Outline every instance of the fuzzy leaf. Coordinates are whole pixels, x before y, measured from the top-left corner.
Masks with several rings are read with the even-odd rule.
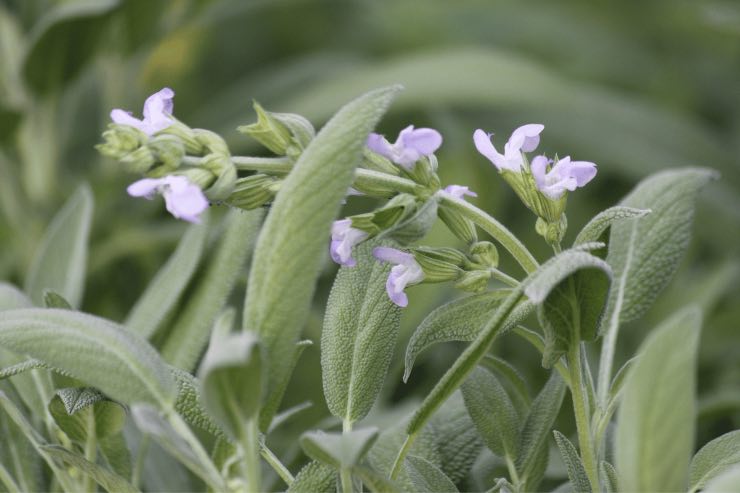
[[[693,458],[690,465],[689,474],[690,491],[695,491],[704,487],[710,480],[736,465],[740,463],[740,430],[736,430],[725,434],[709,442],[700,449]]]
[[[702,491],[704,493],[740,493],[740,466],[736,465],[731,468],[726,470],[719,475],[708,482],[706,486]]]
[[[712,179],[716,177],[716,172],[702,168],[685,168],[660,172],[642,181],[620,204],[625,206],[652,210],[651,214],[644,217],[616,222],[611,229],[609,252],[607,260],[614,270],[614,288],[610,294],[602,331],[640,317],[645,313],[672,277],[689,242],[696,198],[700,190]]]
[[[602,480],[602,484],[604,485],[606,493],[616,493],[620,491],[618,477],[616,470],[612,464],[606,461],[600,461],[600,473]]]
[[[436,221],[439,201],[437,197],[432,197],[420,206],[411,217],[402,221],[393,227],[381,233],[380,238],[390,238],[404,245],[407,245],[423,238],[429,231]]]
[[[585,244],[591,242],[603,241],[604,235],[613,223],[624,219],[637,218],[650,214],[650,210],[621,206],[614,206],[599,213],[588,222],[578,234],[574,242],[574,246]]]
[[[0,281],[0,311],[18,308],[29,308],[33,306],[32,301],[28,298],[26,294],[14,286],[12,284]]]
[[[330,433],[319,431],[306,432],[301,436],[300,441],[301,446],[308,456],[314,459],[336,468],[345,468],[357,465],[378,438],[378,428],[371,427],[343,433]]]
[[[97,438],[104,438],[120,433],[123,427],[126,416],[126,409],[119,404],[106,398],[104,394],[92,388],[68,388],[58,390],[49,405],[49,411],[57,424],[71,439],[84,444],[88,437],[90,426],[94,424],[94,433]]]
[[[554,429],[553,434],[562,458],[566,466],[567,473],[574,492],[591,492],[591,487],[585,469],[576,449],[574,445],[561,433]]]
[[[321,340],[321,361],[324,393],[330,412],[344,421],[354,422],[365,417],[374,403],[381,388],[393,353],[400,324],[400,308],[389,299],[385,286],[391,265],[373,260],[372,249],[382,243],[372,241],[364,243],[355,249],[356,267],[341,267],[337,275],[328,300]]]
[[[89,476],[108,492],[132,493],[139,491],[125,479],[117,474],[89,461],[82,456],[60,446],[52,445],[42,447],[45,452],[55,459],[67,465],[78,469],[84,474]]]
[[[442,493],[457,492],[458,490],[454,483],[438,468],[435,465],[423,458],[411,455],[406,458],[406,468],[410,478],[418,492]]]
[[[162,406],[169,406],[174,400],[174,383],[166,366],[154,349],[146,342],[117,324],[101,318],[73,311],[56,309],[17,309],[4,312],[0,324],[0,345],[15,352],[26,354],[64,372],[97,388],[115,400],[125,403],[143,401]]]
[[[467,409],[479,433],[490,450],[502,457],[507,457],[512,460],[516,460],[520,427],[519,417],[508,395],[496,377],[486,369],[478,367],[471,374],[461,387]]]
[[[45,233],[26,278],[25,289],[36,306],[43,306],[44,290],[49,289],[59,294],[73,306],[78,307],[82,299],[87,259],[88,241],[93,209],[93,197],[88,185],[82,185],[55,216]]]
[[[198,264],[201,257],[208,229],[205,224],[197,224],[189,227],[175,250],[165,264],[161,267],[144,292],[130,311],[125,321],[124,325],[147,339],[151,337],[165,317],[170,313],[188,284]]]
[[[670,491],[685,490],[688,483],[688,469],[694,440],[696,361],[701,321],[701,313],[697,308],[690,307],[675,314],[652,332],[643,343],[639,352],[639,357],[630,370],[624,385],[622,401],[618,413],[615,448],[616,466],[619,473],[621,488],[628,491]]]
[[[294,481],[288,488],[287,493],[336,493],[336,479],[337,473],[333,468],[317,461],[312,461],[302,468],[296,476]]]
[[[291,361],[297,339],[308,314],[316,283],[326,252],[332,220],[337,216],[341,201],[351,183],[368,135],[388,107],[392,98],[399,88],[394,86],[370,92],[343,107],[323,128],[301,155],[278,192],[257,242],[247,290],[243,320],[245,329],[256,331],[265,346],[269,368],[268,400],[280,402],[285,381],[289,378]],[[261,428],[267,429],[277,404],[264,406],[268,411],[261,414]]]

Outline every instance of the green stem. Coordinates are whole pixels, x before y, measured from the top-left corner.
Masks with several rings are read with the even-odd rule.
[[[91,407],[87,409],[86,437],[84,451],[85,459],[94,464],[96,463],[97,455],[97,442],[95,420],[95,415]],[[95,493],[96,489],[96,484],[91,476],[83,473],[83,491],[91,493]]]
[[[294,477],[288,469],[262,441],[260,444],[260,452],[262,456],[266,461],[280,477],[284,481],[286,485],[290,486],[294,482]]]
[[[586,472],[593,492],[600,491],[598,471],[593,441],[590,428],[589,407],[584,389],[583,375],[581,365],[580,342],[575,337],[567,354],[567,361],[571,384],[570,386],[574,409],[580,452]]]
[[[351,471],[345,467],[340,467],[340,480],[343,493],[352,493],[353,489],[353,485]],[[348,419],[343,419],[343,434],[346,434],[352,430],[352,422]]]
[[[216,491],[225,491],[226,488],[220,473],[204,448],[198,439],[193,433],[177,412],[170,410],[164,413],[167,420],[176,432],[190,447],[201,465],[205,468],[208,473],[208,477],[201,478],[207,482],[210,487]]]
[[[516,279],[510,276],[495,268],[491,268],[490,271],[493,278],[502,282],[512,287],[517,287],[521,283]]]
[[[505,459],[510,478],[514,487],[515,487],[515,491],[519,491],[520,487],[520,479],[517,471],[514,462],[508,452],[505,456]]]
[[[491,216],[480,209],[464,200],[455,198],[446,194],[440,199],[449,209],[453,209],[479,226],[494,238],[501,246],[507,250],[527,273],[531,273],[537,269],[539,264],[533,256],[519,239],[515,236],[504,226]]]
[[[240,439],[243,457],[243,470],[247,487],[247,491],[251,493],[259,493],[261,490],[261,475],[259,445],[259,432],[257,418],[253,418],[248,421],[246,426],[242,427]]]
[[[0,465],[0,483],[3,484],[9,493],[19,493],[22,491],[18,485],[14,480],[11,475],[1,462]]]
[[[414,433],[407,436],[396,458],[390,473],[390,479],[395,480],[399,473],[406,456],[409,452],[418,434]]]
[[[416,194],[422,187],[413,181],[408,179],[372,170],[361,168],[355,169],[355,181],[378,186],[383,186],[399,192],[403,192],[412,194]]]
[[[131,483],[136,489],[140,489],[140,483],[146,457],[151,440],[150,434],[143,434],[138,447],[136,458],[133,468],[131,478]]]

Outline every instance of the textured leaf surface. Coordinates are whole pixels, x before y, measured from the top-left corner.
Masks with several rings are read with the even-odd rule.
[[[441,493],[457,492],[458,490],[454,483],[438,468],[435,465],[423,458],[411,455],[406,458],[406,466],[408,474],[416,490],[420,492]]]
[[[703,487],[713,478],[721,474],[725,471],[740,463],[740,430],[736,430],[725,434],[709,442],[700,449],[693,458],[690,465],[689,476],[690,491],[695,491]]]
[[[122,405],[108,399],[97,390],[89,388],[68,388],[59,390],[49,404],[49,411],[57,424],[67,435],[71,439],[84,444],[91,430],[97,438],[104,438],[120,433],[123,427],[126,416],[126,411]]]
[[[478,367],[471,374],[461,387],[466,406],[477,430],[490,450],[502,457],[509,457],[512,461],[517,458],[520,426],[518,414],[505,390],[496,377],[486,369]]]
[[[316,461],[312,461],[302,468],[300,472],[296,475],[295,479],[288,489],[287,493],[336,493],[336,471],[331,467]]]
[[[620,486],[626,491],[675,491],[687,489],[687,473],[694,440],[696,359],[701,323],[701,314],[697,308],[689,308],[678,312],[651,333],[641,346],[639,357],[630,370],[624,385],[622,401],[618,413],[615,450],[616,464],[620,479]]]
[[[232,210],[225,220],[226,229],[202,279],[200,280],[196,291],[175,323],[162,349],[162,356],[168,363],[192,372],[208,342],[212,326],[225,304],[239,276],[244,276],[246,264],[252,253],[263,214],[261,210],[248,211]]]
[[[309,457],[337,468],[352,467],[358,464],[378,438],[378,429],[371,427],[343,433],[330,433],[319,431],[307,432],[302,435],[300,439],[301,446]]]
[[[326,254],[331,224],[350,185],[367,137],[387,108],[398,87],[391,87],[367,93],[342,108],[324,127],[301,155],[291,172],[282,184],[258,239],[247,290],[243,320],[244,328],[257,332],[265,346],[269,363],[268,399],[280,401],[281,395],[277,391],[289,377],[289,362],[301,329],[306,319],[322,262]],[[265,415],[261,417],[263,430],[268,427],[271,416]]]
[[[737,465],[725,471],[710,481],[702,491],[706,493],[740,493],[740,466]]]
[[[614,206],[599,213],[586,224],[577,236],[573,246],[580,245],[592,242],[602,241],[602,237],[615,222],[626,219],[643,217],[651,212],[648,210],[622,206]]]
[[[44,451],[52,457],[69,466],[77,468],[84,474],[89,476],[108,492],[132,493],[140,491],[134,487],[125,479],[117,474],[89,461],[82,456],[76,453],[59,446],[50,445],[43,447]]]
[[[88,246],[88,240],[93,209],[92,193],[87,185],[82,185],[57,214],[49,226],[35,255],[26,280],[25,289],[36,306],[43,306],[43,293],[46,288],[58,293],[74,307],[79,307],[83,294]]]
[[[672,277],[689,243],[697,193],[717,174],[710,170],[701,168],[687,168],[660,172],[645,179],[621,202],[623,206],[652,210],[646,217],[621,221],[612,226],[607,260],[614,270],[614,288],[611,292],[605,318],[605,326],[611,327],[641,317],[647,310]]]
[[[574,445],[561,433],[556,430],[553,431],[554,437],[562,458],[566,466],[567,473],[574,492],[591,492],[591,487],[585,469]]]
[[[168,405],[174,400],[174,385],[167,367],[153,348],[146,342],[117,324],[95,316],[59,309],[19,309],[4,312],[0,324],[0,344],[13,351],[26,354],[81,380],[99,389],[115,400],[126,403],[144,401],[159,405]]]
[[[321,362],[324,393],[330,412],[341,419],[351,422],[361,419],[369,412],[381,389],[393,353],[400,324],[400,309],[388,297],[385,286],[391,265],[375,261],[372,255],[372,249],[380,244],[376,242],[365,242],[354,251],[357,263],[356,267],[342,267],[338,272],[328,300],[321,339]]]
[[[149,284],[129,313],[124,324],[145,338],[150,338],[164,318],[171,312],[190,280],[199,262],[203,249],[208,229],[206,224],[197,224],[189,227],[165,265],[160,268],[155,277]]]

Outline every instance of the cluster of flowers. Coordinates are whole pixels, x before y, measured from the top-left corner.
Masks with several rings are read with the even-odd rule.
[[[583,161],[571,161],[569,156],[554,160],[540,154],[529,162],[526,155],[538,147],[544,124],[527,124],[516,129],[504,146],[503,154],[499,153],[491,141],[493,135],[479,129],[474,132],[473,141],[478,151],[490,160],[527,206],[549,225],[560,221],[564,209],[566,192],[584,186],[596,175],[596,164]],[[151,199],[157,192],[163,196],[168,211],[177,218],[197,223],[200,215],[209,206],[209,202],[200,187],[181,175],[175,173],[156,178],[145,178],[135,182],[127,188],[129,195]],[[441,134],[434,129],[409,126],[402,130],[393,144],[381,135],[372,132],[367,139],[367,147],[376,154],[382,156],[411,175],[417,164],[424,159],[437,165],[433,155],[443,142]],[[408,303],[405,287],[425,281],[425,271],[412,253],[389,247],[376,247],[372,253],[376,259],[393,264],[386,285],[388,295],[395,304],[405,307]],[[150,96],[145,102],[141,121],[122,109],[114,109],[110,115],[113,123],[134,127],[149,137],[168,128],[176,122],[172,116],[174,92],[167,87]],[[351,217],[334,221],[331,231],[330,256],[336,263],[348,267],[357,265],[351,253],[355,246],[371,237],[371,233],[354,226]],[[466,196],[478,196],[466,186],[452,185],[436,192],[454,200],[462,200]]]

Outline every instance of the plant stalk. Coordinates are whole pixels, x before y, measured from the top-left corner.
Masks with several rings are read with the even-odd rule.
[[[340,480],[343,493],[352,493],[353,489],[353,484],[351,472],[348,468],[344,466],[340,468]],[[352,422],[348,419],[343,419],[343,434],[349,433],[352,429]]]
[[[84,455],[86,460],[94,464],[96,463],[97,455],[97,443],[95,419],[95,415],[92,406],[87,409],[86,432],[86,437],[84,449]],[[90,493],[95,493],[97,486],[92,477],[88,474],[83,474],[83,491]]]
[[[288,469],[262,441],[260,444],[260,454],[284,482],[289,486],[293,483],[294,477]]]
[[[586,473],[590,482],[592,491],[600,491],[598,471],[594,446],[590,428],[589,405],[584,389],[583,375],[581,364],[581,346],[577,337],[571,344],[566,357],[570,378],[570,386],[573,403],[580,451]]]
[[[257,418],[251,418],[242,429],[241,437],[240,438],[243,456],[243,470],[247,487],[247,491],[251,493],[259,493],[261,490],[261,479],[259,433]]]

